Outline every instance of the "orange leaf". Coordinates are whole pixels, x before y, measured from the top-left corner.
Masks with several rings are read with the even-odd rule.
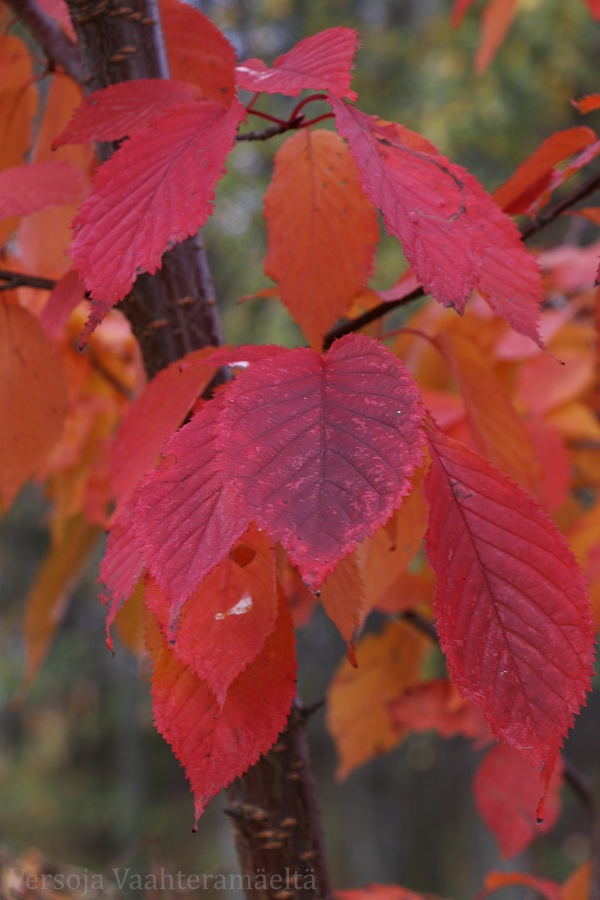
[[[335,742],[340,762],[337,773],[338,779],[343,779],[355,768],[377,755],[386,752],[401,742],[403,736],[394,725],[388,707],[396,699],[402,696],[405,690],[419,682],[423,660],[431,642],[408,624],[391,620],[380,634],[370,634],[363,638],[356,649],[357,669],[346,660],[342,662],[330,685],[328,696],[327,726]]]
[[[88,523],[83,516],[78,515],[69,522],[58,542],[54,542],[37,574],[26,603],[24,635],[26,660],[24,680],[24,687],[33,681],[46,654],[50,644],[64,616],[79,573],[85,564],[101,533],[99,528]]]
[[[50,277],[60,277],[70,268],[66,253],[71,237],[71,222],[77,207],[72,205],[36,213],[23,220],[19,226],[18,237],[21,260],[27,271],[44,274]],[[67,162],[75,166],[84,176],[87,183],[87,174],[94,158],[94,151],[91,145],[62,147],[55,151],[51,149],[52,142],[67,124],[75,110],[82,101],[82,90],[68,77],[59,73],[52,77],[31,163],[43,163],[51,161]]]
[[[355,552],[343,559],[325,581],[321,590],[321,600],[330,619],[334,622],[345,641],[351,646],[358,630],[362,627],[366,615],[365,596],[365,585]]]
[[[167,644],[163,644],[155,664],[152,685],[154,720],[157,728],[170,745],[184,768],[192,787],[196,821],[215,794],[244,772],[268,751],[285,725],[295,694],[296,668],[292,619],[285,599],[281,597],[279,615],[274,631],[267,639],[261,652],[236,679],[229,688],[222,709],[205,683],[178,661]]]
[[[475,69],[477,73],[481,73],[486,69],[493,59],[507,34],[516,13],[518,0],[491,0],[482,15],[482,29],[480,41],[475,60]]]
[[[465,405],[469,426],[477,449],[499,468],[528,490],[534,491],[538,480],[539,468],[531,441],[502,383],[487,360],[473,342],[456,334],[441,333],[435,338],[435,342],[451,369],[459,385]]]
[[[415,892],[407,888],[395,885],[371,884],[364,888],[334,891],[335,900],[436,900],[436,896],[430,893],[424,894]]]
[[[321,349],[324,331],[345,313],[362,290],[371,274],[378,235],[377,213],[360,188],[355,164],[344,140],[331,131],[304,129],[287,140],[277,153],[272,183],[265,197],[265,213],[268,230],[268,252],[265,262],[265,272],[278,283],[281,299],[300,326],[314,349]]]
[[[6,505],[10,505],[20,487],[41,466],[60,435],[66,408],[66,391],[63,367],[36,318],[32,314],[18,306],[9,304],[0,295],[0,420],[2,427],[0,434],[0,493]]]
[[[591,864],[589,861],[579,866],[566,881],[562,884],[560,892],[560,900],[589,900],[590,892]]]
[[[581,114],[587,114],[600,108],[600,94],[590,94],[592,95],[587,95],[578,101],[572,101],[574,106],[576,107]]]
[[[517,885],[526,886],[533,889],[547,900],[560,900],[560,889],[558,884],[553,881],[537,878],[528,874],[516,872],[507,872],[492,871],[487,874],[485,881],[485,887],[477,896],[474,900],[484,900],[489,894],[506,887]]]
[[[525,213],[531,204],[548,185],[553,170],[556,165],[596,141],[596,134],[591,128],[580,126],[557,132],[548,137],[528,158],[521,163],[511,177],[494,192],[494,199],[509,214]]]

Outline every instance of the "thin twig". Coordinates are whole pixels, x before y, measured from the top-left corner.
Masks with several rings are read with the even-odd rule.
[[[83,80],[83,73],[79,49],[67,36],[62,30],[58,22],[41,9],[33,0],[7,0],[9,5],[42,49],[52,68],[60,67],[80,85]]]
[[[263,130],[257,130],[243,133],[236,135],[236,142],[249,141],[264,141],[270,138],[290,131],[299,129],[304,123],[304,117],[300,116],[287,122],[282,123]]]
[[[0,291],[9,290],[20,287],[28,287],[51,291],[56,285],[56,280],[26,274],[5,269],[0,269],[0,280],[7,283],[0,285]]]
[[[424,288],[418,287],[410,293],[396,300],[387,301],[351,320],[340,323],[329,330],[326,335],[323,344],[324,350],[329,349],[333,341],[345,335],[359,330],[371,323],[379,319],[391,311],[425,296]]]
[[[577,188],[561,200],[541,211],[533,221],[521,229],[521,234],[524,241],[538,233],[546,227],[559,216],[578,202],[586,198],[600,187],[600,170],[590,177]]]
[[[587,780],[563,754],[563,773],[565,781],[579,800],[583,808],[591,815],[595,816],[595,806],[591,787]]]

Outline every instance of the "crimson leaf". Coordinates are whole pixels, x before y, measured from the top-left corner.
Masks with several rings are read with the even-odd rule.
[[[428,435],[432,463],[424,488],[431,510],[425,548],[437,578],[435,612],[440,639],[452,677],[463,694],[480,706],[494,733],[516,749],[536,767],[544,766],[546,786],[563,740],[589,689],[593,662],[594,628],[583,576],[562,534],[531,497],[488,461],[460,443],[436,432]]]
[[[215,185],[222,173],[225,159],[233,144],[237,127],[245,110],[236,100],[228,110],[213,100],[181,105],[129,139],[98,171],[94,178],[91,191],[74,221],[75,236],[70,249],[70,255],[92,297],[92,313],[84,334],[86,338],[113,305],[125,296],[139,273],[146,271],[152,273],[160,267],[162,254],[171,246],[196,233],[211,212]]]
[[[539,270],[534,258],[524,249],[517,228],[470,173],[450,162],[422,137],[399,125],[383,122],[331,96],[338,130],[348,141],[358,166],[362,185],[372,202],[381,209],[387,230],[402,242],[404,252],[425,289],[444,305],[463,311],[467,300],[474,288],[482,292],[494,311],[505,318],[514,329],[538,341],[537,318],[543,294]]]
[[[152,472],[142,483],[136,509],[134,527],[144,548],[152,576],[169,595],[176,609],[181,606],[207,574],[222,561],[249,524],[250,518],[237,496],[224,486],[215,447],[214,430],[222,399],[218,397],[210,402],[186,425],[171,438],[163,450],[163,466]]]
[[[422,409],[418,389],[402,363],[386,347],[363,335],[350,335],[335,343],[324,357],[309,349],[295,349],[252,364],[228,390],[218,428],[223,478],[239,496],[244,508],[271,537],[287,549],[309,587],[317,590],[340,559],[387,520],[409,490],[411,474],[422,458]]]
[[[277,58],[270,69],[262,60],[254,58],[247,60],[235,69],[238,86],[254,92],[277,93],[296,96],[304,89],[329,90],[333,95],[356,100],[357,94],[350,89],[351,71],[358,40],[358,35],[354,30],[340,26],[328,29],[302,40],[287,53]]]
[[[167,111],[197,97],[199,90],[196,86],[168,79],[139,79],[134,81],[118,83],[90,94],[76,111],[67,126],[52,143],[53,150],[65,144],[82,143],[90,141],[115,141],[144,129]]]

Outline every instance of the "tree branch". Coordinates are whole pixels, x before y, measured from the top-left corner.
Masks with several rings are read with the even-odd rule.
[[[29,287],[49,291],[53,290],[57,283],[54,279],[50,279],[4,269],[0,269],[0,280],[7,283],[0,285],[0,291],[10,290],[20,287]]]
[[[83,75],[80,55],[78,47],[65,35],[57,21],[38,7],[34,0],[7,0],[8,4],[20,20],[26,27],[47,58],[52,68],[60,67],[78,83],[82,83]]]
[[[600,170],[591,176],[578,187],[560,201],[542,210],[534,220],[520,230],[524,241],[537,234],[545,228],[559,216],[580,201],[584,199],[596,191],[600,186]]]
[[[256,130],[239,134],[236,137],[236,142],[251,141],[264,141],[270,138],[287,132],[291,130],[296,130],[303,126],[304,116],[300,116],[287,122],[281,123],[262,130]]]

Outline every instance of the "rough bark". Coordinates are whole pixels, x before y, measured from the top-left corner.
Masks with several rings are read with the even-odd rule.
[[[248,900],[289,900],[296,896],[309,900],[331,897],[328,872],[305,732],[306,715],[297,707],[293,708],[288,725],[272,751],[229,788],[229,813]],[[137,337],[149,377],[184,354],[205,345],[222,343],[211,275],[200,234],[171,249],[163,258],[162,269],[154,275],[141,275],[121,306]],[[83,69],[82,81],[87,92],[129,79],[170,76],[156,0],[68,0],[70,14],[78,37]],[[113,149],[106,145],[99,150],[104,159]]]

